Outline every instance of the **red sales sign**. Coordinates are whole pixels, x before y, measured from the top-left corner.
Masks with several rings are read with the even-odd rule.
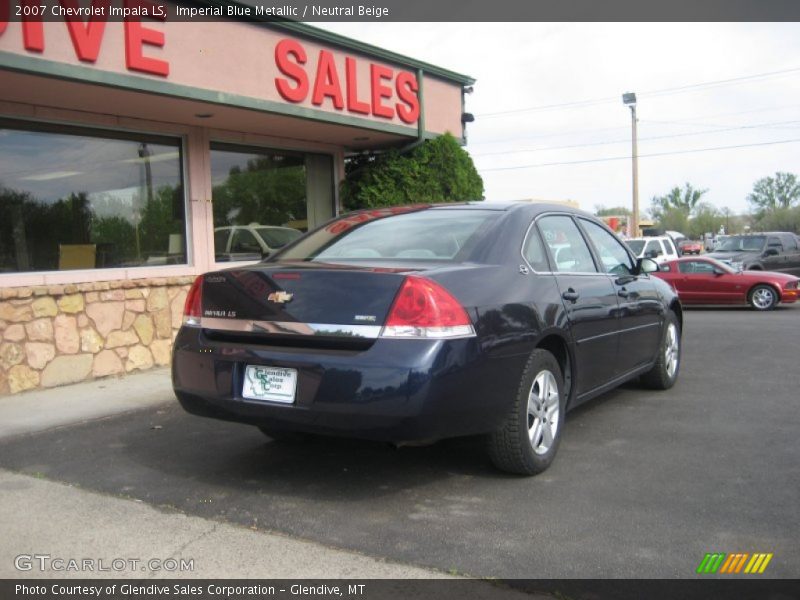
[[[277,91],[286,102],[303,103],[310,97],[311,104],[359,115],[367,115],[392,120],[397,117],[406,124],[415,124],[420,114],[417,79],[411,72],[394,70],[387,66],[345,57],[343,71],[331,51],[320,49],[315,69],[310,68],[307,51],[300,42],[284,38],[276,44],[274,52],[275,65],[279,74],[274,80]],[[164,21],[166,13],[163,7],[148,0],[122,0],[124,16],[124,42],[126,66],[128,70],[166,77],[170,71],[169,61],[146,55],[147,47],[164,48],[166,41],[164,32],[142,24],[142,17]],[[78,14],[78,0],[58,0],[64,20],[77,58],[84,62],[95,63],[99,55],[112,0],[92,0],[90,17],[86,20]],[[36,0],[20,0],[18,11],[21,19],[23,46],[28,52],[45,53],[44,11],[55,7],[36,4]],[[0,0],[0,36],[9,26],[11,0]],[[358,73],[368,71],[368,89],[359,89]]]

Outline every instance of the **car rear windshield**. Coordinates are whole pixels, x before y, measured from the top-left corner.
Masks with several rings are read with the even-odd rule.
[[[423,260],[448,261],[458,260],[466,247],[470,246],[479,235],[479,231],[498,215],[497,211],[473,209],[437,209],[419,210],[397,207],[353,214],[334,221],[308,235],[297,243],[274,257],[278,260],[297,260],[327,262],[368,260],[414,261]]]
[[[759,251],[764,247],[766,240],[766,236],[732,236],[724,241],[715,251],[728,252],[751,251]]]
[[[269,247],[274,249],[281,248],[302,235],[300,231],[288,228],[261,227],[256,230]]]

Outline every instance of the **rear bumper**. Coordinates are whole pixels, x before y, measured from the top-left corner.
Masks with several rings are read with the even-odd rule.
[[[183,327],[174,344],[172,374],[175,393],[183,408],[192,414],[279,429],[397,442],[423,441],[488,432],[496,429],[513,401],[525,356],[490,359],[480,352],[477,338],[446,340],[399,340],[379,339],[366,350],[313,349],[226,343],[208,340],[200,328]],[[298,375],[296,400],[290,405],[248,400],[241,396],[246,365],[261,365],[297,369]]]

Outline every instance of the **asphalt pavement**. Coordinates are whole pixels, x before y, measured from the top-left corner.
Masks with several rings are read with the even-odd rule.
[[[763,314],[744,309],[687,309],[683,361],[678,385],[668,392],[646,391],[631,383],[569,413],[558,457],[548,472],[530,479],[497,473],[487,458],[479,438],[452,439],[429,447],[395,449],[385,445],[347,440],[315,440],[300,444],[272,442],[253,427],[187,416],[168,396],[142,409],[32,433],[15,433],[0,442],[0,467],[12,473],[0,476],[3,530],[13,521],[5,507],[21,485],[74,486],[84,493],[131,503],[140,508],[212,527],[231,527],[248,534],[257,533],[370,560],[404,569],[409,577],[453,575],[500,578],[692,578],[706,552],[772,552],[767,577],[800,577],[800,369],[800,305]],[[37,549],[36,526],[31,537],[6,538],[0,544],[0,574],[8,577],[7,556],[24,546]],[[41,517],[54,522],[61,521],[57,504]],[[88,522],[85,527],[102,538],[105,525]],[[314,573],[309,562],[288,573]],[[260,554],[262,567],[268,569],[268,554]]]

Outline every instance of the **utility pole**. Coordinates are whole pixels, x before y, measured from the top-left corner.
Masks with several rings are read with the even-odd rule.
[[[639,228],[639,204],[638,181],[638,139],[637,126],[636,103],[636,94],[630,92],[622,95],[623,103],[629,107],[631,111],[632,125],[632,214],[630,227],[631,237],[638,237],[640,233]]]

